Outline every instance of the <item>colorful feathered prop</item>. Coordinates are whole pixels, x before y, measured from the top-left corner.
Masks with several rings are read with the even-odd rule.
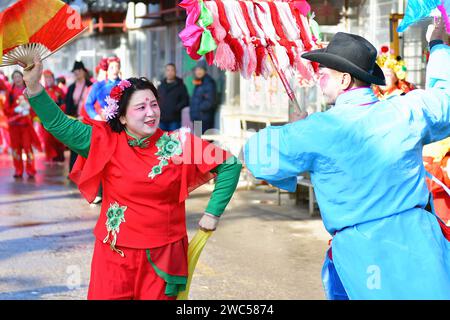
[[[403,32],[411,25],[432,15],[433,11],[439,10],[443,19],[445,23],[447,33],[450,33],[450,0],[408,0],[407,7],[406,6],[404,17],[396,31]]]
[[[248,79],[253,75],[261,75],[266,78],[276,70],[291,100],[300,110],[289,80],[294,78],[294,69],[298,72],[301,85],[311,85],[317,78],[318,65],[301,58],[302,54],[311,50],[320,48],[318,27],[310,14],[310,6],[305,0],[295,1],[246,1],[228,0],[224,1],[184,0],[178,5],[186,9],[187,15],[186,26],[179,35],[190,57],[198,59],[204,56],[209,64],[213,63],[222,70],[239,71],[244,78]]]

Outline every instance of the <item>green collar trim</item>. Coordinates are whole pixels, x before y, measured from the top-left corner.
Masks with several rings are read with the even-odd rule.
[[[126,127],[125,130],[126,134],[132,138],[134,139],[132,140],[128,140],[128,142],[129,146],[133,147],[137,147],[144,148],[148,147],[148,142],[147,140],[152,136],[150,135],[140,139],[135,135],[128,131]]]

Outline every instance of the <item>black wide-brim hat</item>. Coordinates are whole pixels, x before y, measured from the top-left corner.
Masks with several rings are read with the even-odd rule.
[[[377,51],[375,47],[367,40],[357,35],[339,32],[334,35],[327,47],[323,49],[313,50],[302,55],[303,58],[316,62],[328,68],[343,72],[348,73],[358,79],[370,84],[371,83],[378,85],[385,85],[385,78],[382,69],[376,64]]]
[[[88,71],[85,67],[82,61],[75,61],[71,72],[74,72],[75,70],[79,70],[81,69],[85,71],[87,74],[88,72]]]

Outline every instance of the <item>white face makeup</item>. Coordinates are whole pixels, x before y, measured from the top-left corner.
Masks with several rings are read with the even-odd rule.
[[[340,72],[324,67],[320,67],[319,71],[320,79],[319,84],[323,94],[325,101],[327,105],[334,105],[338,95],[340,94],[340,89],[338,85],[338,80]]]
[[[320,76],[319,84],[323,94],[325,101],[327,105],[334,105],[338,96],[342,93],[349,89],[352,85],[352,77],[350,74],[327,68],[321,65],[319,68],[319,78]]]
[[[160,119],[160,109],[156,98],[152,91],[150,89],[146,90],[139,90],[134,92],[131,97],[127,109],[126,114],[120,118],[120,122],[125,125],[128,131],[139,138],[143,138],[155,133],[159,125]]]
[[[117,79],[120,73],[120,63],[113,61],[115,62],[110,62],[108,66],[108,71],[107,71],[109,80],[110,79],[112,80]]]

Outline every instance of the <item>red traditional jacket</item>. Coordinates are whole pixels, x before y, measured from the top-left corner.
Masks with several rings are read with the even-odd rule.
[[[190,191],[214,177],[210,171],[227,159],[231,154],[206,141],[200,139],[189,133],[177,132],[164,132],[160,129],[143,143],[143,147],[136,146],[136,141],[125,132],[116,133],[104,122],[90,120],[93,126],[89,155],[87,159],[79,156],[70,177],[78,186],[83,196],[90,202],[94,201],[101,182],[103,187],[103,199],[100,217],[94,230],[96,237],[106,243],[110,243],[112,247],[119,246],[144,249],[160,247],[178,241],[186,236],[185,213],[185,201]]]
[[[28,104],[28,101],[23,92],[25,88],[19,88],[13,85],[5,101],[4,112],[7,118],[8,122],[9,130],[14,130],[14,127],[17,126],[25,127],[28,129],[23,133],[30,136],[29,137],[33,146],[40,151],[42,150],[41,143],[38,136],[33,127],[32,119],[36,114],[33,109],[29,108],[29,114],[24,116],[20,114],[16,113],[14,109],[22,103]],[[21,137],[22,139],[25,137]]]
[[[9,93],[6,103],[5,110],[5,114],[7,115],[9,124],[12,125],[27,125],[31,123],[31,115],[23,116],[17,113],[13,110],[21,103],[21,99],[26,99],[23,93],[24,88],[19,88],[13,85]],[[30,115],[32,111],[30,107]]]
[[[65,94],[61,88],[56,85],[54,85],[50,87],[45,87],[45,89],[48,94],[55,103],[65,112],[65,106],[64,102],[65,98]]]

